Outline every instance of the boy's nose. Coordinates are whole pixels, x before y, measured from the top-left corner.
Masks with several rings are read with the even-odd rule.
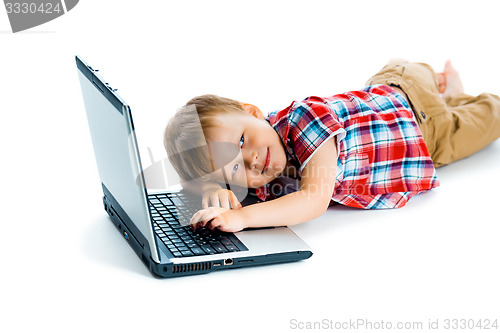
[[[247,162],[247,168],[251,170],[253,170],[257,167],[258,153],[255,151],[249,153],[246,160]]]

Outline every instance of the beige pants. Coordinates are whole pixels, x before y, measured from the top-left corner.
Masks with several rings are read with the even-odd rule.
[[[432,159],[436,167],[442,166],[466,157],[480,150],[496,139],[500,137],[500,98],[496,95],[484,93],[476,97],[462,94],[443,100],[438,91],[437,75],[429,65],[421,63],[411,63],[404,60],[393,60],[368,81],[366,85],[381,84],[396,86],[403,90],[413,110]]]

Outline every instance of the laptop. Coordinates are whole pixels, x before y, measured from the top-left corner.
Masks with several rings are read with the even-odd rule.
[[[150,271],[156,276],[166,278],[207,273],[227,269],[296,261],[309,258],[312,254],[311,248],[288,227],[263,228],[230,233],[204,228],[193,230],[182,221],[190,218],[194,212],[201,208],[201,199],[175,186],[163,192],[147,190],[130,107],[102,77],[80,57],[76,55],[76,62],[93,146],[103,193],[103,206],[115,226]],[[255,203],[250,197],[243,205]]]

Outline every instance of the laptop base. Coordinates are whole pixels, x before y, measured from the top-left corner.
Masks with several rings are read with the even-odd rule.
[[[102,185],[104,194],[103,199],[104,208],[115,226],[149,270],[157,277],[164,278],[203,274],[224,269],[230,269],[280,263],[291,262],[306,259],[312,256],[312,251],[297,251],[273,254],[246,257],[230,259],[216,259],[212,261],[207,261],[194,263],[176,264],[168,260],[164,263],[158,263],[152,260],[151,256],[147,256],[149,246],[146,241],[137,230],[133,230],[133,225],[106,187]],[[158,238],[156,242],[162,242]]]

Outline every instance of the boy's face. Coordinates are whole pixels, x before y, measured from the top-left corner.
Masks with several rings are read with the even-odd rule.
[[[258,188],[268,183],[280,175],[286,167],[286,154],[279,136],[267,121],[243,112],[233,112],[217,116],[217,125],[206,132],[208,142],[213,165],[215,171],[212,175],[212,179],[216,181],[251,188]]]

